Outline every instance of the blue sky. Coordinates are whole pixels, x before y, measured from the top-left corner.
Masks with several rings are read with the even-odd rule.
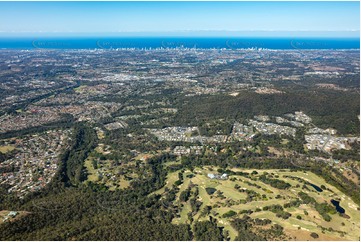
[[[0,2],[0,35],[13,34],[39,33],[43,34],[47,33],[78,34],[90,34],[95,35],[130,32],[146,32],[151,34],[170,33],[186,33],[190,35],[194,34],[215,33],[223,34],[235,31],[247,31],[253,33],[266,30],[268,35],[290,32],[310,31],[314,34],[332,31],[331,35],[351,35],[358,36],[360,27],[359,23],[360,13],[359,2]]]

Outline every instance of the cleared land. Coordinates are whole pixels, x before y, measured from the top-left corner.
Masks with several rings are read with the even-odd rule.
[[[10,222],[14,222],[14,221],[23,217],[27,215],[28,214],[30,213],[26,211],[17,211],[18,214],[14,217],[8,217],[8,220],[6,221],[4,221],[4,218],[8,215],[10,211],[8,210],[1,210],[0,213],[0,224]]]
[[[15,148],[16,147],[7,145],[5,146],[0,146],[0,152],[4,154],[11,151],[15,149]]]
[[[203,203],[197,211],[192,213],[192,217],[194,221],[208,220],[210,215],[217,218],[219,225],[229,231],[232,240],[236,238],[237,232],[230,224],[231,220],[237,217],[242,217],[246,214],[252,218],[270,219],[274,223],[284,226],[284,233],[294,240],[359,240],[360,230],[360,219],[359,206],[333,186],[326,183],[324,179],[310,172],[282,170],[254,170],[232,169],[233,172],[239,172],[248,173],[248,175],[229,175],[227,180],[211,179],[206,175],[211,174],[217,174],[217,167],[195,168],[193,171],[185,170],[183,174],[183,182],[178,186],[179,190],[173,203],[180,211],[172,222],[176,224],[185,223],[192,224],[187,215],[193,211],[189,201],[180,200],[181,193],[188,189],[193,193],[194,189],[198,190],[195,199]],[[327,213],[332,219],[327,222],[315,208],[314,204],[301,204],[297,206],[283,207],[287,203],[300,199],[299,192],[303,192],[320,204],[325,203],[329,204],[332,208],[331,199],[340,200],[340,206],[344,208],[346,216],[342,216],[335,211]],[[179,177],[178,171],[168,174],[166,186],[154,193],[166,195],[166,191],[172,188]],[[279,189],[259,179],[263,175],[271,179],[281,180],[291,186],[285,189]],[[276,212],[264,209],[264,206],[281,205],[283,212],[289,213],[290,217],[286,219],[278,216]],[[226,218],[222,216],[231,210],[235,211],[236,215]],[[202,212],[208,205],[212,208],[206,217]],[[314,239],[309,235],[313,232],[317,233],[320,238]],[[311,184],[324,188],[322,192],[317,191]],[[205,188],[213,188],[217,190],[211,195]],[[248,195],[249,191],[252,196]]]
[[[86,90],[88,86],[86,85],[82,85],[76,88],[74,88],[74,91],[78,93],[82,93],[86,91],[84,90]]]
[[[122,162],[117,163],[113,160],[106,158],[106,155],[113,153],[109,146],[100,143],[88,156],[84,163],[87,173],[87,180],[84,182],[92,182],[105,185],[109,190],[124,189],[130,187],[130,180],[138,178],[138,174],[134,173],[135,162],[130,162],[125,164],[121,163]]]

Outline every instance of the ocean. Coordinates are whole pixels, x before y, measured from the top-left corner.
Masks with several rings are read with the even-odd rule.
[[[264,37],[252,38],[241,37],[243,38],[209,37],[109,37],[105,38],[89,37],[49,37],[39,38],[21,37],[17,38],[11,37],[0,37],[0,49],[111,49],[134,48],[140,49],[171,48],[193,48],[210,49],[214,48],[219,49],[244,49],[251,48],[274,49],[360,49],[360,38],[268,38]]]

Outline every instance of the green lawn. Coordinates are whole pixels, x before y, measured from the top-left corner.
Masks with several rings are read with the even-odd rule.
[[[93,182],[97,182],[99,179],[98,180],[98,175],[96,174],[96,170],[94,168],[92,164],[92,159],[93,158],[89,157],[85,160],[84,165],[86,167],[88,175],[88,180]]]
[[[273,187],[260,181],[256,181],[240,176],[229,176],[241,179],[236,181],[226,180],[212,180],[207,177],[207,173],[216,173],[217,168],[213,167],[213,171],[209,170],[207,166],[202,169],[197,168],[193,171],[195,175],[192,179],[185,176],[191,172],[185,171],[184,181],[180,188],[175,204],[178,203],[179,194],[187,188],[191,182],[197,186],[199,190],[199,200],[203,203],[198,213],[194,217],[194,221],[207,219],[207,216],[200,218],[200,213],[204,207],[218,204],[221,207],[214,207],[211,212],[219,213],[216,217],[220,225],[224,226],[230,233],[233,240],[238,234],[230,225],[231,218],[222,218],[222,215],[230,210],[238,212],[242,210],[252,210],[253,212],[250,216],[253,218],[267,218],[287,229],[287,231],[297,231],[299,226],[304,233],[309,232],[315,232],[322,235],[321,226],[346,232],[345,237],[341,237],[338,232],[325,232],[325,238],[331,238],[337,240],[358,240],[359,236],[360,215],[358,210],[358,206],[348,197],[331,185],[326,183],[324,179],[310,172],[295,172],[275,170],[256,170],[259,174],[252,177],[256,177],[265,172],[280,176],[277,178],[289,183],[293,186],[286,190],[281,190]],[[270,211],[263,211],[255,212],[256,207],[261,209],[265,206],[277,204],[283,205],[292,200],[298,198],[298,192],[303,191],[302,188],[303,183],[283,177],[283,175],[288,175],[301,178],[309,182],[319,186],[324,185],[332,190],[333,193],[329,191],[317,192],[309,185],[310,191],[304,191],[319,202],[325,201],[329,203],[332,198],[336,197],[342,199],[340,205],[345,208],[346,212],[350,217],[350,219],[346,219],[336,214],[330,215],[333,219],[329,222],[324,221],[313,206],[303,204],[299,207],[285,208],[284,210],[292,214],[292,216],[286,220],[276,217],[276,214]],[[233,188],[236,184],[243,188],[255,191],[261,195],[266,194],[267,200],[258,199],[241,205],[238,200],[247,198],[247,193],[242,193]],[[185,203],[180,213],[181,219],[174,219],[174,223],[189,223],[187,215],[191,210],[189,203]],[[207,194],[206,189],[208,186],[223,192],[224,199],[217,198],[215,194],[211,196]],[[178,171],[168,174],[166,187],[171,187],[178,178]],[[245,183],[245,181],[255,183],[262,187],[260,189]],[[234,169],[234,171],[241,171],[250,173],[254,170]],[[235,205],[226,205],[226,201],[233,201]],[[162,194],[165,190],[163,188],[154,193]],[[274,193],[267,193],[262,188],[272,191]],[[238,214],[234,216],[242,217],[244,214]],[[301,220],[296,218],[297,214],[301,216]],[[274,198],[278,195],[282,196],[282,198]],[[304,211],[308,211],[308,215],[304,215]],[[342,222],[346,226],[341,226]],[[299,183],[300,187],[296,187]]]

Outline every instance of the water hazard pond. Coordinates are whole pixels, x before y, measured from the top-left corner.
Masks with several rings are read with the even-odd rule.
[[[345,209],[340,206],[339,204],[340,202],[333,199],[332,198],[331,202],[335,207],[337,211],[337,212],[341,213],[345,213]]]
[[[317,192],[322,192],[323,190],[319,187],[311,183],[308,184],[313,187]]]

